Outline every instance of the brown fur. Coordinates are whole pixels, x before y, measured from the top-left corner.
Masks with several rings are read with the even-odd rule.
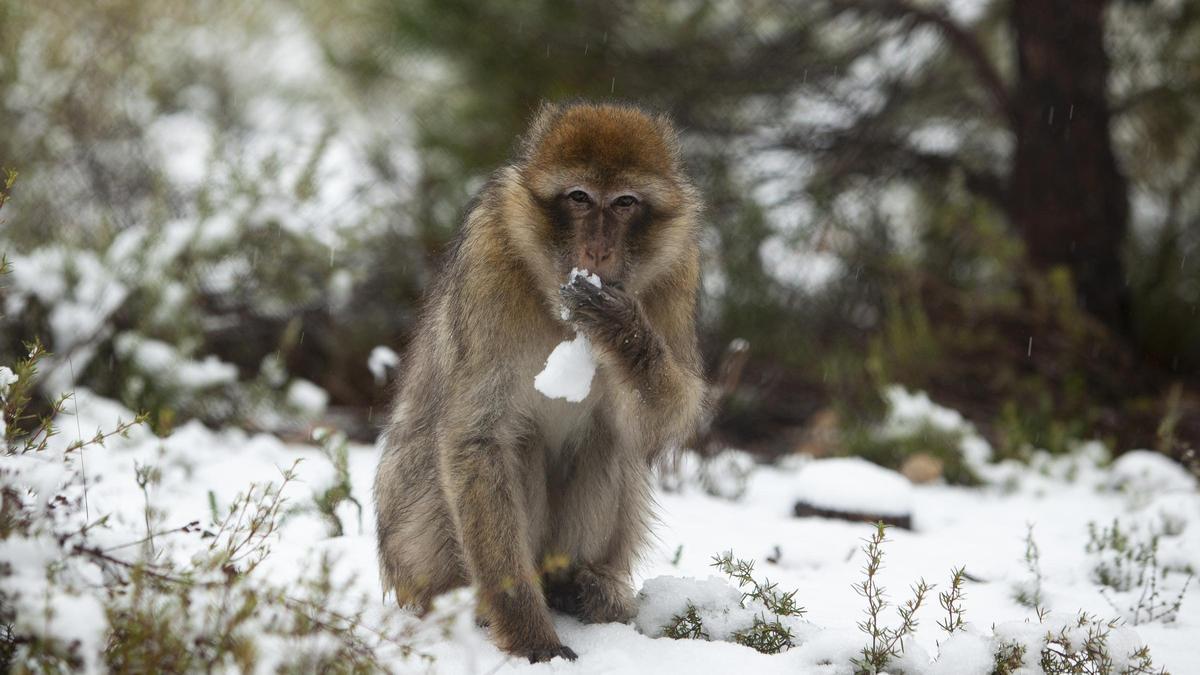
[[[409,353],[375,482],[380,561],[384,586],[403,604],[425,610],[436,595],[469,583],[477,588],[480,613],[502,649],[537,660],[575,656],[557,637],[549,613],[550,605],[591,622],[629,620],[634,609],[628,575],[646,534],[651,505],[649,471],[655,457],[684,441],[702,413],[704,390],[696,342],[695,307],[699,279],[698,196],[681,172],[677,140],[669,122],[629,107],[601,105],[545,106],[538,112],[515,163],[498,171],[471,210],[430,297]],[[647,221],[619,239],[622,264],[602,290],[583,282],[563,285],[577,249],[551,215],[566,189],[584,183],[599,194],[636,189]],[[577,330],[590,337],[600,363],[588,397],[579,403],[547,399],[532,384],[552,348]],[[559,317],[563,306],[570,310],[569,323]]]

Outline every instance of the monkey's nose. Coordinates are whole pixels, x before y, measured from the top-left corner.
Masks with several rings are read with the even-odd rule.
[[[601,269],[607,261],[611,260],[612,254],[612,250],[608,248],[598,249],[587,247],[581,252],[580,259],[580,267],[586,269],[595,271]]]

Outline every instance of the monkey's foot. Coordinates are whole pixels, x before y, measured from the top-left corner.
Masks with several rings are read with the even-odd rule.
[[[525,650],[521,650],[520,654],[528,657],[530,663],[535,663],[548,661],[556,657],[561,657],[569,661],[575,661],[578,655],[570,648],[562,644],[555,646]]]
[[[583,569],[576,572],[570,582],[554,584],[547,589],[547,600],[551,607],[574,616],[587,623],[629,622],[635,614],[635,606],[627,585],[619,580],[602,572],[598,573],[588,569]]]

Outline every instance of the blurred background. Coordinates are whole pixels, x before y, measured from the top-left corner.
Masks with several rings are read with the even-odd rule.
[[[884,394],[892,384],[919,391],[966,416],[1006,459],[1098,438],[1117,451],[1151,447],[1188,463],[1200,439],[1200,3],[1184,0],[831,0],[488,2],[449,0],[102,2],[0,0],[0,200],[0,244],[10,271],[0,282],[0,364],[17,361],[37,338],[55,355],[41,365],[45,396],[83,386],[146,412],[160,434],[190,419],[292,435],[330,422],[365,440],[375,435],[424,290],[472,195],[506,158],[539,100],[624,100],[671,113],[683,130],[688,167],[707,200],[702,339],[720,402],[714,424],[695,441],[702,450],[738,446],[765,460],[785,454],[860,455],[898,469],[920,451],[950,482],[972,482],[949,433],[929,426],[897,440],[868,433],[887,412]]]

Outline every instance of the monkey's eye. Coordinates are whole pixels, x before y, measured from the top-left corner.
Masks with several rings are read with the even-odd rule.
[[[637,199],[630,195],[623,195],[613,201],[613,206],[624,208],[632,206],[637,203]]]
[[[589,203],[591,200],[588,194],[581,190],[574,190],[567,195],[572,201],[583,204]]]

